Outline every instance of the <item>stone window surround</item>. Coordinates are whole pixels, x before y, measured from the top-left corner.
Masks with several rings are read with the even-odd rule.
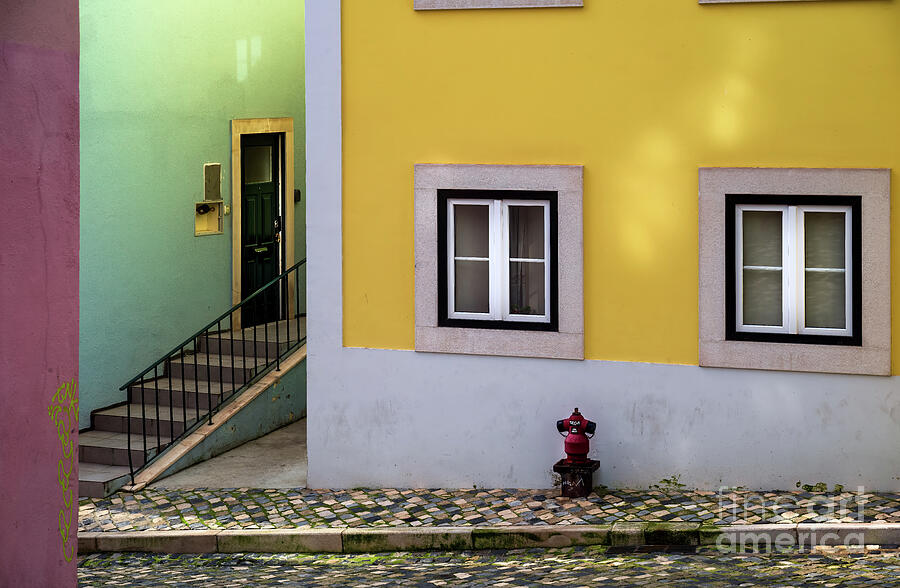
[[[583,167],[579,165],[516,165],[416,164],[414,168],[415,186],[415,351],[567,359],[584,359],[583,234]],[[506,329],[438,327],[438,258],[437,193],[439,189],[488,190],[538,190],[555,191],[558,195],[558,327],[558,332]]]
[[[699,168],[699,340],[701,366],[852,374],[891,375],[890,171],[886,169],[804,168]],[[839,196],[862,196],[862,346],[825,345],[726,340],[725,211],[725,194],[743,194]]]
[[[414,0],[414,10],[439,10],[462,9],[486,9],[509,8],[539,8],[562,7],[583,7],[583,0]]]

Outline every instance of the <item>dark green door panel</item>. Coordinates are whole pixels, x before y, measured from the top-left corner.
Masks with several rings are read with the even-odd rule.
[[[280,274],[281,226],[279,211],[282,196],[279,192],[279,178],[282,166],[279,150],[279,134],[254,134],[241,136],[242,150],[241,222],[242,234],[242,300]],[[244,307],[242,321],[244,327],[277,320],[279,304],[277,288],[271,289]]]

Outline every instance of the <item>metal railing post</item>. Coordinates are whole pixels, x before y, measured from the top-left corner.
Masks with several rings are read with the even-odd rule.
[[[276,316],[275,327],[275,353],[276,371],[280,371],[280,356],[281,352],[280,348],[279,331],[279,324],[281,313],[279,307],[279,312]],[[281,283],[280,279],[278,285],[280,290]],[[281,299],[280,292],[277,293]],[[268,355],[267,357],[267,366],[268,364]]]
[[[264,321],[264,351],[265,363],[268,364],[268,323],[267,318],[265,323]],[[269,289],[268,287],[264,293],[264,299],[263,306],[267,312],[268,308]]]
[[[288,294],[288,289],[291,284],[291,270],[289,270],[285,281],[281,283],[281,298],[284,302],[281,309],[284,316],[284,325],[287,330],[286,342],[289,349],[291,345],[291,300]],[[281,365],[279,361],[278,369],[281,370]]]
[[[130,396],[132,388],[129,388],[128,394],[129,394],[126,413],[127,415],[127,423],[126,432],[127,438],[126,443],[127,449],[129,470],[130,472],[131,484],[134,485],[134,469],[131,452],[131,401],[134,399]]]
[[[186,430],[187,426],[187,405],[186,401],[187,397],[186,382],[184,367],[184,362],[185,358],[184,353],[184,347],[182,346],[179,351],[179,357],[181,361],[182,398],[182,402],[183,424]]]
[[[222,340],[221,321],[217,322],[218,346],[219,367],[220,373],[219,381],[220,385],[220,394],[219,399],[217,402],[217,408],[221,401],[221,400],[224,395],[224,366],[222,360]],[[212,411],[212,400],[211,395],[208,398],[209,407]]]
[[[167,375],[169,398],[169,419],[172,427],[174,430],[174,414],[172,382],[171,367],[171,356],[167,356],[164,365],[164,369]],[[173,439],[174,435],[172,435]]]
[[[211,360],[211,353],[209,353],[209,332],[207,328],[203,336],[206,343],[206,361],[207,383],[207,393],[208,397],[212,393],[211,378],[211,368],[210,364]],[[208,411],[208,421],[209,425],[213,425],[212,416],[212,408],[210,404]],[[222,374],[222,370],[220,365],[219,370],[220,380]]]
[[[230,347],[231,355],[232,395],[236,389],[235,370],[234,341],[235,333],[234,328],[233,313],[230,317],[231,335],[231,343]],[[242,331],[241,336],[241,340],[242,352],[244,346],[243,333]]]
[[[198,423],[201,419],[200,414],[199,391],[199,370],[197,358],[198,352],[198,348],[197,339],[195,338],[193,343],[194,347],[192,356],[193,356],[195,388],[195,408],[196,420]]]
[[[158,368],[154,366],[154,400],[156,411],[156,426],[157,448],[157,454],[161,446],[161,421],[159,411],[159,401],[158,378]]]
[[[144,457],[144,460],[146,460],[147,449],[146,436],[146,415],[145,400],[144,396],[145,392],[144,379],[143,374],[140,381],[141,383],[141,427]]]

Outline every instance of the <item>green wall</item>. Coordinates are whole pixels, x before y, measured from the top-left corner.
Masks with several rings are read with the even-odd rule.
[[[295,206],[296,260],[305,257],[304,0],[81,0],[80,5],[81,52],[80,73],[81,174],[80,245],[80,363],[81,427],[87,427],[91,410],[125,400],[119,386],[231,305],[231,216],[225,216],[225,235],[194,237],[193,203],[202,199],[202,169],[205,162],[223,163],[223,196],[230,205],[230,121],[236,118],[293,117],[295,133],[295,187],[303,190],[303,201]]]

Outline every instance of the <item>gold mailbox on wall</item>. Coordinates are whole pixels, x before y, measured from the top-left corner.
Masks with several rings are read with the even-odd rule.
[[[224,202],[220,200],[218,201],[205,201],[195,203],[195,236],[219,234],[223,234],[223,216]]]
[[[203,188],[204,200],[195,204],[195,236],[223,234],[223,218],[226,206],[221,198],[221,163],[206,163],[203,167]]]

